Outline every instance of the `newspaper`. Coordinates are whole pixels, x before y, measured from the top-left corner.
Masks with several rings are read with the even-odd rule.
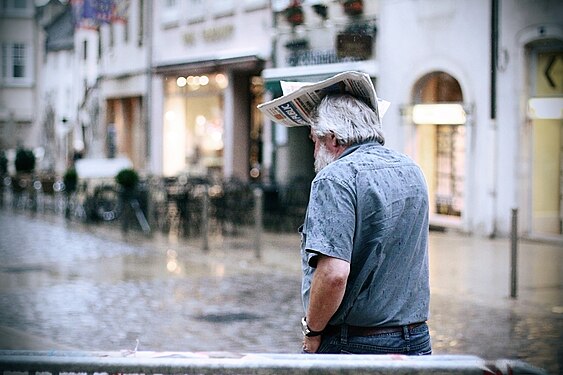
[[[300,82],[289,82],[281,81],[283,96],[262,104],[257,107],[269,118],[273,121],[289,127],[302,126],[311,126],[311,113],[325,96],[330,93],[348,93],[362,100],[367,104],[378,114],[381,119],[389,107],[390,103],[384,100],[378,99],[373,84],[369,75],[365,73],[354,71],[347,71],[336,75],[327,79],[316,83]]]

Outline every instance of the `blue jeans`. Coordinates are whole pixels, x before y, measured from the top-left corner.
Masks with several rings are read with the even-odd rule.
[[[428,325],[425,323],[409,330],[406,326],[402,332],[385,333],[368,336],[349,336],[347,332],[347,327],[343,326],[339,333],[332,335],[322,337],[320,346],[317,353],[332,354],[392,354],[415,355],[428,355],[432,354],[431,343]]]

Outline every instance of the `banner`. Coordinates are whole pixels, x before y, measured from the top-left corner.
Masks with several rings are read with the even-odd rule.
[[[75,27],[78,28],[97,29],[101,24],[113,22],[116,6],[114,0],[71,0],[71,4],[73,12]],[[117,3],[121,3],[118,0]]]

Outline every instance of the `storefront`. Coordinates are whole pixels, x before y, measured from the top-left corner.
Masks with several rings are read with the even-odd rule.
[[[464,102],[462,90],[456,78],[444,71],[436,71],[426,74],[416,82],[413,88],[412,105],[405,108],[403,121],[405,126],[410,129],[411,149],[407,151],[422,168],[427,180],[429,192],[430,206],[430,220],[432,225],[452,227],[463,227],[467,212],[467,174],[469,157],[467,145],[470,137],[469,108]]]
[[[530,76],[530,97],[528,101],[528,114],[529,138],[523,146],[530,151],[525,161],[529,166],[530,195],[528,200],[528,234],[537,237],[559,237],[563,235],[563,85],[563,47],[561,43],[549,45],[545,43],[536,43],[528,46],[528,60]]]
[[[262,101],[262,81],[259,77],[262,63],[260,59],[252,57],[227,61],[203,62],[158,68],[157,72],[161,74],[163,86],[162,121],[162,173],[166,176],[186,175],[225,178],[234,177],[244,181],[261,178],[261,123],[255,114],[257,103]]]

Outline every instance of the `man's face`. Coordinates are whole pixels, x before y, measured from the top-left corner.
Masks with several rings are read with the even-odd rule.
[[[331,151],[327,145],[330,141],[329,137],[320,138],[316,137],[311,131],[310,135],[310,139],[314,142],[314,167],[316,174],[322,169],[332,162],[338,157],[337,153]]]

